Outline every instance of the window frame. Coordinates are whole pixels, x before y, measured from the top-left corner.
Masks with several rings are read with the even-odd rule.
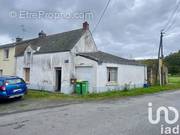
[[[23,79],[19,78],[14,78],[16,79],[8,79],[5,81],[9,84],[7,85],[13,85],[20,84],[24,83]]]
[[[118,81],[118,67],[107,67],[107,82],[110,83],[117,83]],[[115,80],[112,80],[113,76],[112,78],[112,72],[115,72],[115,78],[114,76]],[[115,71],[112,71],[113,70]]]
[[[24,68],[23,72],[24,70],[24,80],[26,83],[30,83],[30,75],[31,71],[30,68]]]
[[[0,80],[0,86],[3,86],[4,85],[4,81],[2,80]]]
[[[3,51],[4,55],[4,60],[9,60],[10,53],[10,49],[9,48],[5,48]]]
[[[31,55],[32,55],[30,51],[29,50],[26,54],[26,63],[29,65],[31,62]]]

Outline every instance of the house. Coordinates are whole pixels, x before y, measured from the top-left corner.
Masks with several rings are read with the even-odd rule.
[[[88,80],[90,84],[90,89],[89,87],[90,92],[104,92],[110,90],[122,90],[132,88],[143,87],[143,85],[147,83],[147,69],[145,65],[140,64],[134,60],[130,60],[118,57],[111,54],[105,53],[106,52],[96,51],[98,52],[94,52],[78,53],[77,55],[75,63],[76,63],[75,70],[76,68],[76,78],[84,80]]]
[[[15,56],[14,58],[15,54],[15,43],[10,44],[2,45],[0,47],[0,76],[3,75],[14,75],[16,74],[15,69]]]
[[[22,77],[29,84],[29,88],[34,89],[38,89],[52,91],[57,91],[68,94],[74,92],[74,84],[70,81],[75,79],[80,80],[89,81],[89,92],[101,92],[109,90],[121,90],[126,88],[143,87],[147,80],[147,69],[145,65],[140,64],[134,60],[130,60],[118,57],[104,52],[98,51],[96,45],[89,29],[89,25],[86,21],[83,25],[83,28],[74,30],[52,35],[47,35],[42,31],[39,33],[37,38],[32,39],[18,42],[14,46],[15,65],[13,66],[16,72],[16,75]]]

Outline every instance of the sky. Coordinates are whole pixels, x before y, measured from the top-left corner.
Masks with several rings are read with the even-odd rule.
[[[158,48],[160,35],[160,31],[165,27],[169,18],[176,6],[178,2],[177,0],[111,0],[109,5],[101,21],[94,31],[94,29],[99,19],[108,0],[38,0],[34,1],[30,0],[0,0],[0,45],[8,43],[15,42],[16,37],[23,37],[24,40],[32,38],[37,38],[39,32],[42,30],[48,35],[81,28],[84,21],[84,13],[85,15],[85,19],[89,24],[96,44],[99,50],[107,52],[126,58],[138,59],[155,58],[157,57]],[[179,11],[176,15],[172,26],[169,31],[165,34],[163,39],[165,56],[173,52],[180,50],[180,20]]]

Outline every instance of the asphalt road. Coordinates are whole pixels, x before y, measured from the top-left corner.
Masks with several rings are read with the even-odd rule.
[[[108,100],[104,101],[92,102],[69,105],[61,107],[32,111],[0,116],[0,135],[161,135],[161,124],[171,127],[175,126],[180,123],[180,121],[172,125],[165,124],[164,120],[164,113],[161,114],[161,122],[156,125],[152,125],[148,120],[148,103],[151,102],[153,103],[153,107],[154,111],[157,107],[164,105],[165,106],[175,106],[180,112],[180,91],[173,91],[169,92],[166,92],[153,95],[133,97],[134,98],[128,98],[117,100]],[[171,120],[173,117],[173,113],[170,113]]]

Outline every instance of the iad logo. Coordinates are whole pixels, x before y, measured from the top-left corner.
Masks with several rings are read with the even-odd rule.
[[[159,114],[164,113],[164,119],[166,123],[171,125],[176,123],[179,119],[179,114],[177,109],[173,107],[167,107],[163,106],[159,107],[156,111],[156,119],[153,119],[153,114],[152,103],[149,103],[148,106],[148,119],[151,124],[157,124],[159,123],[161,119],[161,115]],[[164,125],[161,125],[161,134],[179,134],[179,125],[178,125],[174,127],[164,127]],[[170,110],[173,114],[174,112],[174,117],[173,119],[169,119],[169,114]]]
[[[153,124],[158,124],[160,121],[160,113],[163,112],[164,112],[165,116],[165,122],[168,124],[174,124],[178,121],[179,117],[179,114],[176,108],[172,107],[167,107],[167,108],[163,106],[159,107],[156,112],[156,120],[153,120],[152,115],[153,115],[152,112],[152,103],[149,103],[148,106],[149,106],[148,109],[148,114],[149,112],[148,118],[150,123]],[[175,116],[174,119],[170,120],[169,120],[169,111],[170,111],[174,112]]]

